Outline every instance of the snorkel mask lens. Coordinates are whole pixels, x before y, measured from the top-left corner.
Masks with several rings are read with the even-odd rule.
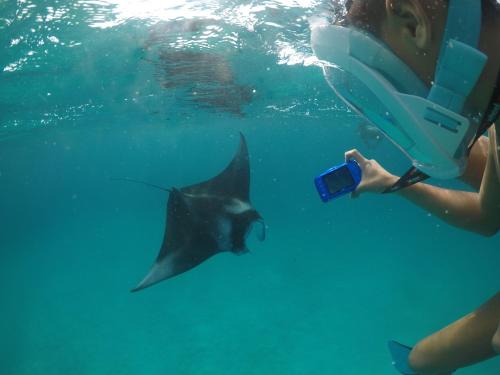
[[[406,133],[403,127],[398,124],[389,110],[370,89],[370,88],[354,75],[337,67],[324,67],[325,78],[338,97],[351,109],[366,120],[371,124],[377,127],[391,140],[397,139],[400,147],[404,149],[410,149],[413,145],[413,141]]]
[[[412,160],[413,165],[432,177],[443,178],[453,178],[461,175],[466,166],[469,142],[473,139],[479,124],[462,114],[465,100],[470,93],[484,67],[486,56],[466,43],[460,41],[462,28],[468,33],[479,28],[473,21],[481,16],[480,3],[475,0],[450,0],[449,11],[449,23],[445,35],[434,84],[429,89],[417,75],[384,44],[366,32],[350,27],[330,25],[313,25],[311,40],[313,50],[322,65],[325,78],[337,95],[352,109],[378,128]],[[474,44],[469,35],[464,42]],[[473,19],[464,21],[465,16]],[[449,26],[458,22],[458,26]]]

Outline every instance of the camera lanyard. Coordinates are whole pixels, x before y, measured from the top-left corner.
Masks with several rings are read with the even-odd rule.
[[[475,136],[468,147],[468,154],[472,149],[472,148],[479,138],[497,121],[500,116],[500,74],[498,74],[496,86],[483,121],[477,131]],[[431,177],[415,167],[411,167],[395,184],[383,191],[383,194],[393,193],[423,181],[424,181]]]

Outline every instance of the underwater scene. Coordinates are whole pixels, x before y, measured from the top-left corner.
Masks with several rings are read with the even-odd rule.
[[[452,227],[396,195],[363,194],[358,200],[345,196],[323,204],[314,185],[315,176],[344,161],[344,152],[354,148],[401,176],[411,162],[374,128],[364,123],[337,98],[324,79],[310,46],[310,22],[317,17],[328,17],[330,6],[326,0],[0,0],[0,343],[0,375],[70,374],[285,375],[396,375],[386,342],[393,339],[411,345],[477,308],[500,289],[500,236],[485,237]],[[459,371],[465,375],[500,374],[498,358]],[[430,180],[437,186],[469,189],[458,181]]]

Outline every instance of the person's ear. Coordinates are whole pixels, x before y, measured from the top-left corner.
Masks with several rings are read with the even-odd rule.
[[[387,20],[393,25],[393,29],[397,32],[401,38],[407,42],[412,44],[416,49],[425,50],[429,48],[432,39],[431,34],[431,22],[420,0],[387,0],[385,1]]]

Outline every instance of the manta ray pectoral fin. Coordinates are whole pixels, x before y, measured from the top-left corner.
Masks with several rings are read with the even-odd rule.
[[[250,252],[250,251],[245,245],[245,247],[238,249],[236,249],[232,252],[235,254],[239,256],[242,255],[246,254]]]
[[[198,195],[205,194],[237,198],[245,202],[249,200],[249,194],[250,172],[248,151],[245,137],[240,132],[240,144],[238,150],[229,164],[225,169],[216,176],[206,181],[193,185],[184,187],[180,189],[181,192],[194,195]]]
[[[136,292],[140,290],[144,289],[177,274],[175,271],[174,262],[174,256],[171,254],[160,260],[155,262],[149,272],[144,278],[136,287],[131,290],[131,292]]]

